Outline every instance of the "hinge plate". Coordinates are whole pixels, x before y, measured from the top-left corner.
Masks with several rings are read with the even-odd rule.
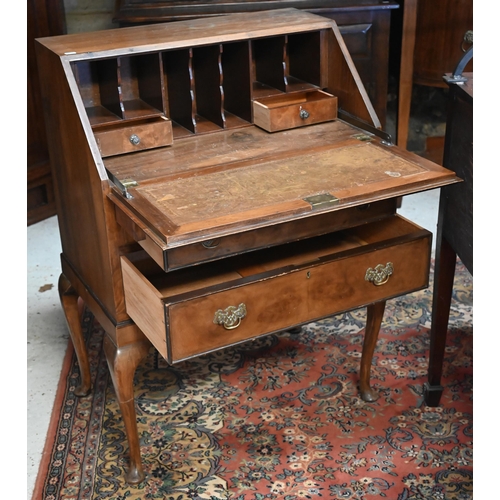
[[[360,141],[371,141],[373,140],[373,136],[366,134],[360,133],[352,136],[354,138]]]
[[[121,180],[117,179],[113,174],[106,169],[106,171],[110,180],[120,191],[125,198],[131,199],[132,195],[128,191],[129,188],[139,186],[138,182],[133,179],[128,178]]]
[[[323,208],[329,206],[338,204],[340,200],[336,197],[328,193],[322,193],[324,194],[315,195],[304,198],[303,200],[310,204],[313,209]]]
[[[121,185],[125,188],[127,189],[131,187],[136,187],[138,186],[138,182],[132,179],[128,179],[130,178],[121,180]]]

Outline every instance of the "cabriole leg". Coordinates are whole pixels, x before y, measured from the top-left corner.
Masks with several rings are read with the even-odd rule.
[[[117,396],[125,427],[125,431],[129,446],[129,469],[126,475],[126,481],[130,484],[137,484],[144,480],[145,476],[143,471],[141,458],[135,406],[133,382],[134,374],[137,367],[148,352],[150,345],[148,341],[141,341],[126,345],[122,347],[117,347],[106,334],[104,341],[104,351],[106,356],[114,387]]]
[[[70,335],[76,354],[80,371],[81,384],[75,390],[75,394],[80,397],[88,395],[91,390],[91,383],[90,368],[87,349],[83,335],[81,325],[81,320],[78,308],[78,294],[64,274],[61,274],[59,280],[58,287],[60,299],[67,323]]]
[[[362,399],[367,402],[375,402],[380,396],[370,387],[370,377],[372,361],[385,308],[386,301],[381,301],[367,306],[367,321],[365,331],[360,370],[360,394]]]

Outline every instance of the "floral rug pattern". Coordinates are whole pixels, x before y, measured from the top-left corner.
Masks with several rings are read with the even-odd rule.
[[[366,403],[358,397],[357,383],[366,312],[364,308],[307,325],[298,333],[284,332],[169,367],[153,349],[137,370],[135,391],[141,450],[147,480],[133,488],[123,481],[128,455],[123,425],[102,349],[103,330],[88,312],[84,315],[93,380],[93,391],[88,397],[78,398],[73,394],[79,375],[76,359],[70,370],[64,402],[47,473],[43,479],[42,500],[127,499],[209,500],[322,499],[466,500],[472,498],[472,276],[458,262],[446,350],[441,405],[436,408],[426,407],[422,395],[427,369],[432,288],[388,301],[372,367],[372,385],[381,395],[376,403]]]

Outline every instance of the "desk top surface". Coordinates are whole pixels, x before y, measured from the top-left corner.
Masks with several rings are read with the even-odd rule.
[[[155,228],[167,243],[178,243],[217,232],[241,230],[310,215],[318,210],[333,210],[411,193],[422,189],[424,184],[428,189],[456,181],[454,174],[431,162],[391,146],[384,146],[377,140],[361,141],[358,137],[360,131],[341,121],[337,121],[271,134],[252,126],[178,141],[171,147],[105,159],[106,168],[118,179],[134,179],[139,185],[129,189],[132,199],[125,201],[145,222],[155,220]],[[325,195],[336,198],[335,203],[318,209],[308,199],[319,195]]]
[[[77,33],[37,39],[37,41],[58,55],[74,60],[95,57],[96,53],[99,57],[123,54],[128,55],[140,52],[158,50],[167,50],[181,47],[248,39],[281,34],[330,28],[333,20],[296,9],[290,8],[259,12],[237,13],[225,16],[219,16],[208,19],[204,18],[168,23],[160,23],[143,26],[137,26],[99,31],[99,37],[92,33]]]

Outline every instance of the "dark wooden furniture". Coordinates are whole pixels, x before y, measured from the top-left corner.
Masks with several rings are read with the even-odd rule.
[[[431,0],[403,0],[403,28],[400,64],[400,76],[398,96],[397,145],[406,149],[408,135],[413,83],[434,87],[446,87],[441,75],[453,71],[456,61],[460,59],[464,51],[470,47],[469,32],[472,37],[473,13],[473,0],[442,0],[438,2]],[[467,69],[472,72],[472,62]]]
[[[382,125],[385,126],[388,88],[388,74],[391,14],[393,10],[399,8],[398,2],[393,0],[260,0],[253,1],[241,0],[196,1],[186,0],[174,1],[154,0],[117,0],[114,18],[120,25],[127,26],[155,22],[173,21],[240,12],[249,12],[291,7],[308,11],[335,20],[342,35],[365,88]]]
[[[27,145],[27,225],[33,224],[56,214],[56,208],[46,134],[40,91],[35,51],[35,38],[65,34],[64,10],[61,0],[29,0],[27,4]]]
[[[450,83],[450,101],[447,120],[445,142],[444,165],[455,172],[465,182],[442,189],[440,201],[436,247],[435,277],[433,301],[430,356],[429,361],[428,381],[424,387],[425,402],[430,406],[438,406],[443,390],[441,379],[449,316],[457,255],[472,275],[473,271],[473,73],[466,73],[462,75],[468,79],[465,83]]]
[[[368,402],[378,398],[370,386],[370,367],[386,299],[428,286],[432,234],[395,214],[399,196],[456,182],[455,173],[393,146],[384,134],[335,23],[327,18],[291,9],[215,17],[209,25],[203,19],[41,39],[38,51],[51,155],[54,161],[62,253],[61,298],[78,355],[83,379],[78,394],[90,391],[89,368],[77,314],[77,297],[82,297],[106,331],[104,347],[122,413],[131,452],[127,480],[135,484],[143,479],[133,394],[133,373],[152,343],[170,364],[261,336],[293,328],[344,310],[368,306],[368,317],[360,373],[360,396]]]

